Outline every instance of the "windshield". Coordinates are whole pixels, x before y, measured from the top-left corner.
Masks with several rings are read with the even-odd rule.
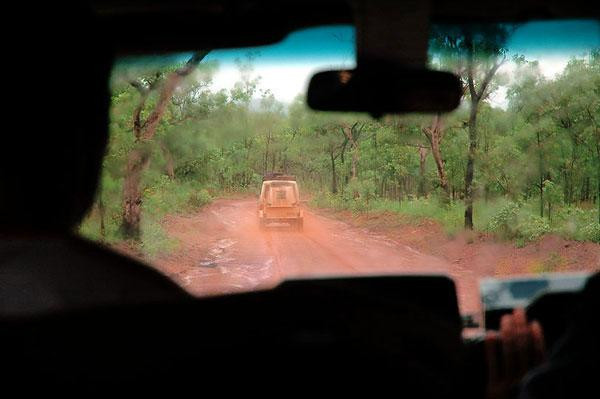
[[[563,21],[491,26],[468,35],[464,27],[433,27],[430,56],[431,67],[456,72],[464,82],[462,105],[449,115],[387,115],[375,120],[367,115],[314,112],[304,104],[308,78],[316,71],[355,67],[354,28],[349,26],[320,27],[296,32],[279,44],[253,49],[216,50],[166,56],[124,58],[115,63],[112,79],[111,137],[95,207],[80,226],[81,234],[148,262],[195,295],[216,295],[271,287],[283,280],[299,277],[421,273],[446,273],[456,281],[462,312],[480,310],[478,285],[481,278],[600,270],[600,35],[597,21]],[[262,206],[262,198],[272,205],[290,201],[300,202],[300,210],[271,211]],[[296,182],[262,182],[271,176],[291,176]]]

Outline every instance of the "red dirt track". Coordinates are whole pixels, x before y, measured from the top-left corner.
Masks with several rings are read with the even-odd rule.
[[[297,232],[285,226],[273,227],[261,232],[258,227],[256,199],[221,199],[191,215],[168,216],[164,223],[167,234],[180,242],[179,248],[171,254],[162,256],[152,262],[154,266],[175,280],[191,293],[200,296],[215,295],[269,288],[286,279],[305,277],[348,276],[394,274],[443,274],[452,278],[457,286],[459,305],[462,313],[472,313],[480,310],[478,282],[481,277],[517,274],[539,273],[542,268],[550,265],[558,272],[600,269],[600,244],[568,241],[556,236],[549,236],[524,248],[515,248],[511,243],[499,243],[486,236],[448,238],[434,222],[425,222],[418,225],[397,223],[397,215],[382,214],[363,216],[357,219],[345,214],[328,217],[305,209],[304,232]]]
[[[345,276],[418,273],[447,274],[457,282],[460,302],[463,311],[475,311],[479,308],[476,288],[477,276],[462,266],[439,257],[428,255],[386,236],[305,210],[305,226],[303,232],[297,232],[283,226],[269,228],[265,231],[259,231],[256,213],[256,200],[219,200],[194,215],[169,217],[165,224],[168,234],[180,241],[181,247],[174,253],[159,259],[153,263],[195,295],[212,295],[244,291],[270,287],[285,279],[321,276]]]

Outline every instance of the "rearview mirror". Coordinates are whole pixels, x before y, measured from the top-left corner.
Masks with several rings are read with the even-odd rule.
[[[424,69],[412,69],[386,65],[366,66],[357,69],[320,72],[314,75],[309,84],[307,99],[307,104],[315,110],[357,112],[367,112],[375,116],[391,113],[422,112],[432,113],[453,111],[459,105],[462,94],[462,86],[458,77],[451,73]]]

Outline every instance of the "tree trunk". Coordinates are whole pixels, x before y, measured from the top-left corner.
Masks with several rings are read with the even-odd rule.
[[[101,193],[100,193],[98,201],[98,209],[100,220],[100,231],[101,241],[105,241],[105,208]]]
[[[540,195],[540,217],[544,218],[544,207],[543,188],[544,188],[543,179],[544,178],[540,177],[539,187]]]
[[[425,182],[426,184],[425,173],[426,159],[428,152],[425,147],[419,146],[419,182],[418,193],[419,197],[426,197],[426,193]]]
[[[432,155],[436,164],[440,185],[444,193],[443,202],[449,202],[450,194],[445,166],[441,154],[441,144],[444,134],[444,130],[440,114],[437,114],[434,118],[431,127],[422,129],[423,134],[424,133],[430,144]]]
[[[358,154],[358,150],[356,147],[353,151],[351,169],[352,173],[351,180],[355,180],[357,177],[357,170]]]
[[[544,167],[543,156],[540,132],[538,130],[536,134],[538,150],[538,158],[539,180],[539,185],[538,185],[540,193],[540,217],[544,217],[544,208],[543,191],[544,183],[543,185]],[[569,187],[566,184],[565,187]],[[567,196],[568,199],[568,193]]]
[[[338,190],[337,185],[337,179],[335,165],[335,158],[332,152],[330,155],[331,160],[332,180],[332,193],[335,194],[336,194]]]
[[[269,150],[271,138],[271,132],[269,131],[267,135],[266,145],[265,150],[264,165],[263,170],[263,174],[266,174],[268,171],[268,164]]]
[[[173,157],[171,153],[164,143],[161,143],[161,148],[166,161],[165,170],[168,177],[172,180],[175,178],[174,169],[174,162]]]
[[[485,99],[487,95],[486,91],[492,79],[499,68],[505,62],[506,58],[494,62],[490,69],[486,70],[478,88],[476,86],[474,80],[476,67],[474,59],[475,47],[472,36],[468,35],[465,39],[467,50],[467,85],[469,93],[471,105],[468,126],[469,146],[465,179],[465,229],[473,230],[473,204],[474,198],[473,187],[474,169],[477,146],[477,117],[478,107],[481,100]]]
[[[351,172],[352,173],[351,180],[355,180],[357,177],[357,166],[359,158],[359,153],[358,140],[362,127],[357,129],[357,122],[352,127],[346,126],[342,126],[341,130],[346,137],[350,143],[352,151],[352,155]]]
[[[123,188],[123,208],[121,229],[124,237],[139,240],[141,236],[140,231],[141,212],[142,200],[140,188],[139,188],[143,170],[148,166],[150,152],[145,146],[139,145],[130,152],[128,158]]]
[[[597,145],[597,156],[596,160],[597,164],[597,194],[596,199],[598,207],[598,222],[600,225],[600,147],[597,142],[596,147]]]
[[[439,143],[432,145],[432,155],[436,164],[437,169],[440,182],[440,186],[442,189],[444,194],[449,198],[449,189],[447,177],[444,164],[441,155]]]
[[[474,171],[475,157],[477,146],[477,131],[476,129],[478,104],[478,100],[474,99],[471,102],[471,108],[470,112],[468,133],[469,135],[469,147],[467,161],[465,180],[465,215],[464,225],[466,229],[473,230],[473,183]]]
[[[142,122],[141,117],[144,106],[150,92],[155,89],[155,83],[148,86],[139,81],[130,82],[132,86],[138,90],[141,96],[140,101],[133,114],[133,131],[137,146],[128,154],[128,158],[123,187],[122,217],[121,230],[124,237],[136,240],[140,240],[140,227],[142,198],[139,186],[141,181],[142,173],[149,163],[151,153],[149,148],[145,143],[153,139],[158,125],[162,118],[169,102],[184,78],[194,71],[198,65],[208,53],[208,51],[200,51],[193,54],[186,64],[169,74],[161,87],[158,101],[146,119]]]

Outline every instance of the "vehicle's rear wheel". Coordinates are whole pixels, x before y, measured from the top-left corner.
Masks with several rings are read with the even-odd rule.
[[[260,218],[259,221],[259,230],[261,230],[261,231],[266,229],[266,224],[264,220],[265,219]]]
[[[301,232],[302,230],[303,232],[303,218],[301,218],[297,220],[295,226],[297,231]]]

